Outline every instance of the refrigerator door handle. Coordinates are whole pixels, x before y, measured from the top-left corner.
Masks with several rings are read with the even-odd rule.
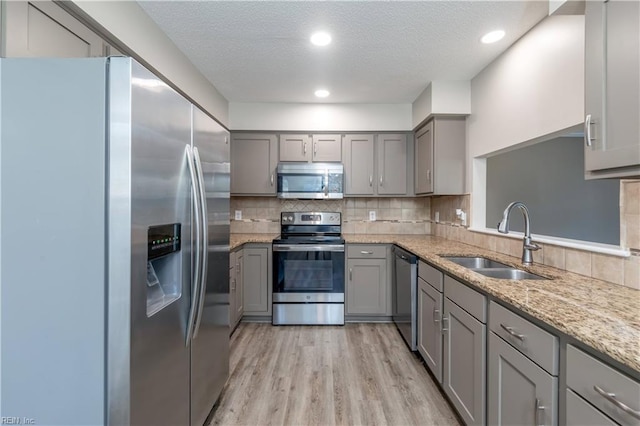
[[[201,248],[202,252],[202,257],[200,279],[200,290],[198,298],[198,305],[193,335],[193,340],[197,337],[202,317],[205,297],[208,265],[208,219],[206,197],[205,185],[202,168],[202,163],[200,159],[198,148],[194,146],[193,151],[200,196],[201,217],[202,223],[201,230],[202,244]]]
[[[195,240],[196,244],[195,253],[195,263],[192,278],[192,294],[187,323],[185,346],[189,346],[192,339],[197,308],[196,303],[198,299],[199,290],[202,257],[201,236],[202,232],[201,227],[201,219],[200,198],[198,182],[196,176],[195,166],[192,149],[190,145],[186,145],[185,149],[191,183],[194,214],[195,233],[196,237]]]

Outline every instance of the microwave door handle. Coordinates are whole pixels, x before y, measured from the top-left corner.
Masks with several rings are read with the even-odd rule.
[[[324,193],[325,197],[328,197],[329,176],[329,171],[327,170],[326,169],[324,180]]]

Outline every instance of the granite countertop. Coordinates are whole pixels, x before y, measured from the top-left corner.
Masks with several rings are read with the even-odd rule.
[[[388,235],[367,235],[345,234],[346,243],[393,243],[413,253],[437,267],[456,276],[478,288],[552,326],[560,331],[605,354],[636,371],[640,372],[640,291],[539,264],[528,267],[523,266],[518,258],[434,236]],[[440,257],[441,256],[483,256],[551,279],[549,280],[505,280],[486,277]]]
[[[397,235],[342,234],[347,243],[366,243],[395,244],[413,253],[437,267],[456,276],[483,291],[523,311],[636,371],[640,372],[640,291],[539,264],[525,267],[519,263],[521,259],[435,236]],[[483,256],[551,279],[548,280],[505,280],[486,277],[439,256]],[[270,243],[278,234],[231,234],[231,250],[245,243]]]

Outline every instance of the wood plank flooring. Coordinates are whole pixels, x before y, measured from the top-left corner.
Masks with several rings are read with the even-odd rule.
[[[460,425],[457,419],[417,356],[411,354],[393,324],[350,324],[343,326],[273,326],[269,324],[242,323],[232,336],[231,345],[230,378],[222,394],[210,425]]]

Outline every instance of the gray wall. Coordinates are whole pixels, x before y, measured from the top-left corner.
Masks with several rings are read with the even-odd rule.
[[[619,194],[619,180],[584,180],[584,167],[583,138],[564,137],[554,139],[487,158],[487,189],[486,226],[495,229],[505,207],[512,201],[523,201],[530,211],[532,233],[616,245],[620,243]],[[510,229],[520,231],[524,229],[522,215],[519,211],[513,211]]]

